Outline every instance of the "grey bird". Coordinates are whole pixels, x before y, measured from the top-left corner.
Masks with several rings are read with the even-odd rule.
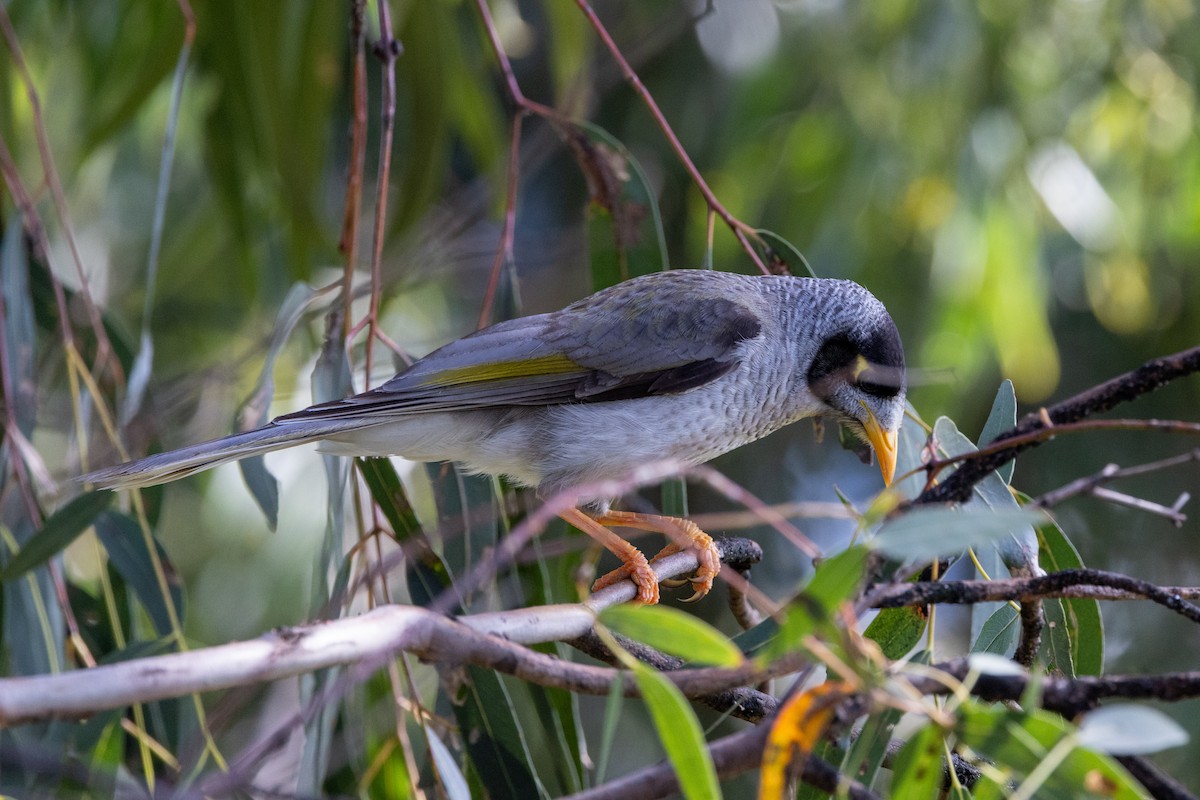
[[[868,291],[850,280],[741,275],[705,270],[673,270],[630,279],[553,312],[501,322],[447,344],[373,390],[278,417],[261,428],[125,463],[82,476],[83,483],[114,489],[152,485],[180,478],[224,463],[317,440],[323,453],[354,456],[399,456],[418,461],[455,461],[476,472],[505,476],[546,496],[626,475],[639,464],[669,458],[697,465],[803,418],[832,416],[868,442],[876,452],[885,483],[890,483],[895,467],[897,434],[905,407],[904,355],[897,328],[883,305]],[[709,591],[720,564],[713,540],[688,519],[610,510],[611,497],[582,497],[579,506],[560,515],[616,554],[624,565],[598,581],[597,588],[631,577],[642,603],[658,602],[658,581],[644,554],[609,529],[610,525],[665,533],[673,541],[658,557],[688,546],[697,549],[696,597]]]

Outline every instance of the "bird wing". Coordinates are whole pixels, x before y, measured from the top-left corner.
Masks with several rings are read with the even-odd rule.
[[[374,390],[277,418],[276,422],[347,418],[367,414],[382,417],[423,412],[507,406],[530,406],[625,399],[682,392],[713,381],[739,364],[741,342],[761,336],[763,315],[752,299],[731,300],[728,286],[688,274],[713,276],[720,273],[685,271],[654,274],[615,286],[556,312],[501,322],[443,346]]]

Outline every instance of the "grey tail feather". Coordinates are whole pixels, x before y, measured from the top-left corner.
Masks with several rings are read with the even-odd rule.
[[[102,489],[118,489],[150,486],[173,481],[230,462],[315,441],[344,430],[367,427],[361,420],[347,419],[284,424],[271,423],[260,428],[142,458],[92,472],[75,479],[79,484]]]

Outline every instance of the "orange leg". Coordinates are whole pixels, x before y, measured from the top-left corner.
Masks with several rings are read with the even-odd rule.
[[[621,559],[623,566],[617,571],[623,571],[621,577],[609,583],[615,583],[620,580],[631,579],[637,587],[637,601],[649,605],[657,604],[659,600],[658,578],[642,552],[608,528],[601,522],[577,509],[570,509],[558,515],[567,522],[595,539],[604,547]]]
[[[621,526],[665,534],[672,541],[650,561],[654,561],[691,547],[697,551],[699,566],[695,575],[691,580],[696,591],[687,601],[699,600],[712,589],[713,580],[720,570],[720,553],[711,537],[690,520],[681,518],[617,511],[611,511],[596,518],[595,522],[603,526]],[[598,590],[630,577],[630,566],[628,562],[621,567],[601,577],[593,586],[593,590]]]

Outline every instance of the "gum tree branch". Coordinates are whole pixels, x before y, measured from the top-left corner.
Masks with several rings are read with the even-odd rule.
[[[143,702],[285,678],[333,666],[352,664],[367,674],[401,651],[407,651],[423,659],[454,664],[468,663],[495,669],[532,682],[590,694],[607,694],[614,680],[625,680],[625,694],[637,696],[636,684],[619,670],[573,663],[527,649],[526,644],[578,638],[591,629],[598,610],[633,599],[636,589],[628,580],[593,594],[587,602],[474,615],[456,620],[422,608],[397,605],[383,606],[355,617],[276,630],[257,639],[132,660],[86,669],[54,674],[0,679],[0,727],[48,718],[72,718]],[[751,663],[732,669],[694,669],[670,676],[688,697],[700,697],[793,671],[803,664],[800,654],[764,669]],[[685,551],[655,563],[660,580],[690,574],[698,567],[695,556]]]

